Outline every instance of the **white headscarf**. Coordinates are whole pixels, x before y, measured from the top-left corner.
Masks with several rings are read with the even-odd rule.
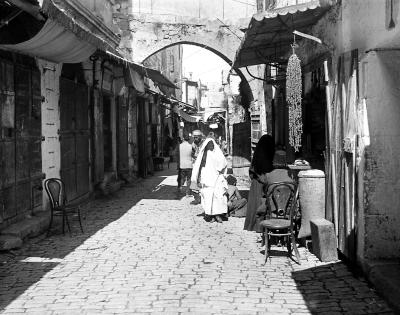
[[[201,162],[207,145],[211,140],[214,145],[214,150],[207,153],[206,167],[211,169],[206,173],[211,178],[203,178],[204,173],[202,173],[202,182],[206,181],[211,183],[215,181],[221,171],[222,172],[227,166],[227,162],[225,157],[222,151],[215,141],[215,140],[211,138],[206,138],[200,149],[199,154],[193,166],[192,173],[191,181],[196,183],[199,174]],[[210,170],[212,175],[210,176]]]

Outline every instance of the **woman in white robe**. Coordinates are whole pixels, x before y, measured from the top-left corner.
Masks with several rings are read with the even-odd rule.
[[[191,181],[200,187],[201,200],[201,204],[204,210],[206,216],[210,216],[210,221],[223,222],[220,215],[227,214],[227,199],[226,195],[227,191],[227,183],[224,175],[227,165],[227,161],[220,148],[212,138],[207,138],[202,145],[198,156],[193,166]]]

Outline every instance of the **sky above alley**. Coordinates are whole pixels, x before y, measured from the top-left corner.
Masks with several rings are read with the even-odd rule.
[[[183,76],[189,78],[190,78],[190,73],[192,73],[192,80],[196,81],[200,80],[202,83],[209,84],[222,84],[222,76],[225,82],[230,69],[230,65],[224,61],[224,60],[212,52],[199,46],[191,45],[183,45]]]

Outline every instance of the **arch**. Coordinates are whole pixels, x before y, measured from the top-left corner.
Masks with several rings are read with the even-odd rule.
[[[164,49],[177,45],[184,44],[192,45],[201,47],[210,51],[214,53],[221,58],[231,66],[233,62],[234,54],[229,56],[221,52],[221,47],[217,47],[209,45],[209,43],[205,43],[197,41],[196,42],[185,40],[179,40],[181,41],[176,41],[172,43],[170,42],[164,43],[164,46],[158,45],[156,47],[152,47],[152,52],[140,62],[145,62],[149,58],[155,54],[156,54]],[[256,91],[255,87],[252,86],[254,81],[254,77],[253,79],[248,73],[249,72],[244,72],[240,69],[236,68],[233,70],[238,74],[241,79],[242,83],[242,90],[246,95],[249,103],[255,99],[253,91]],[[236,50],[233,52],[236,53]]]
[[[138,62],[142,62],[159,51],[168,47],[179,44],[189,44],[199,46],[212,52],[219,56],[229,64],[232,64],[241,42],[242,31],[234,26],[228,26],[218,21],[202,21],[183,23],[179,23],[167,22],[159,20],[150,22],[146,17],[139,18],[132,21],[130,27],[131,31],[130,48],[132,52],[132,58]],[[256,113],[260,109],[265,109],[265,99],[263,85],[262,81],[254,79],[247,71],[243,71],[235,68],[236,73],[239,75],[243,83],[242,90],[247,96],[248,102],[256,105]],[[252,74],[260,77],[264,75],[265,65],[257,65],[248,68]],[[271,125],[264,122],[260,122],[262,130],[259,132],[265,132],[265,127]],[[263,119],[265,113],[261,113],[260,118]]]

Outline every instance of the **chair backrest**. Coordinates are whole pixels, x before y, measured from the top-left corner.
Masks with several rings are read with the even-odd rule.
[[[279,218],[292,220],[296,214],[297,208],[297,201],[298,191],[296,185],[292,182],[279,182],[273,183],[264,186],[264,193],[266,198],[267,214],[266,213],[267,218]]]
[[[45,189],[49,198],[50,202],[51,208],[54,209],[59,206],[64,205],[66,200],[65,187],[65,186],[62,180],[58,178],[48,178],[50,179],[46,179],[44,183]]]

